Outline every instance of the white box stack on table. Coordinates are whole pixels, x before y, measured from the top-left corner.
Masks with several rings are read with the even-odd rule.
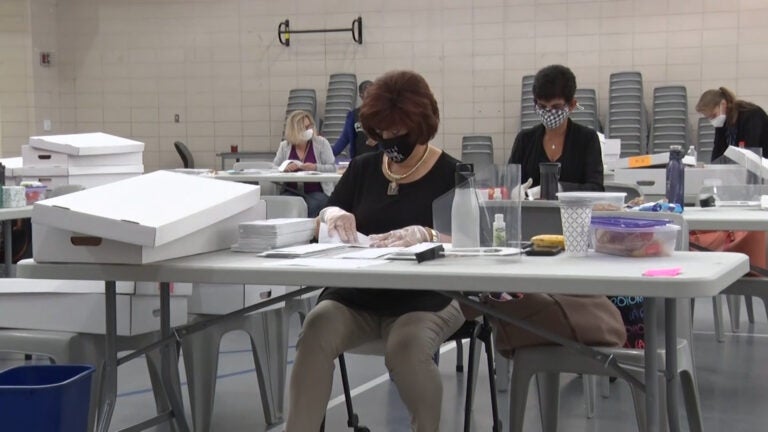
[[[314,218],[281,218],[246,222],[240,224],[238,244],[232,246],[232,251],[245,252],[261,252],[276,248],[308,243],[314,237],[315,223]]]
[[[163,171],[152,173],[35,203],[32,214],[34,259],[39,262],[68,262],[142,264],[229,248],[238,239],[238,226],[241,222],[264,219],[266,215],[266,205],[260,199],[259,187],[235,182],[223,182],[213,179]]]
[[[105,334],[104,297],[104,282],[96,281],[13,279],[0,279],[0,327],[37,330],[63,331],[94,334]],[[117,335],[122,336],[136,335],[160,330],[159,313],[160,304],[158,283],[138,282],[117,282]],[[188,300],[192,292],[192,283],[173,283],[170,304],[172,326],[187,324]]]
[[[5,167],[5,186],[14,186],[19,184],[20,180],[18,176],[17,170],[23,166],[23,161],[22,157],[14,157],[10,158],[4,158],[0,159],[0,163]]]
[[[51,188],[67,184],[78,184],[88,188],[121,180],[139,175],[144,172],[143,161],[144,143],[103,133],[98,132],[80,134],[41,136],[31,137],[28,146],[22,146],[23,166],[14,173],[24,181],[38,181]]]

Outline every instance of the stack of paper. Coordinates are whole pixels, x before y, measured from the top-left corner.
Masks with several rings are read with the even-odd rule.
[[[238,243],[232,246],[232,251],[247,252],[261,252],[277,248],[308,243],[314,237],[315,220],[311,218],[281,218],[247,222],[239,224],[239,236]]]

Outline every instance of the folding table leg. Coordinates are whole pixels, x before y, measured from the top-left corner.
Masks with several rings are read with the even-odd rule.
[[[161,372],[163,386],[166,390],[168,399],[172,412],[173,418],[180,432],[189,432],[190,429],[187,423],[183,406],[181,395],[177,393],[178,389],[174,383],[179,382],[178,375],[178,360],[176,354],[176,350],[175,343],[167,343],[161,349],[161,359],[162,363]],[[161,335],[161,339],[171,335],[170,320],[170,283],[163,281],[160,285],[160,295],[161,309],[160,313]]]
[[[677,389],[680,383],[678,374],[677,343],[677,299],[665,299],[665,354],[666,362],[665,366],[667,411],[669,427],[669,432],[679,432],[680,428]]]
[[[100,405],[98,413],[97,432],[108,432],[116,401],[117,385],[117,361],[116,338],[116,281],[105,281],[105,316],[106,320],[105,333],[105,362],[102,374],[102,382],[100,390]]]
[[[648,297],[645,297],[644,301],[645,333],[645,369],[644,373],[646,392],[645,396],[646,400],[646,423],[648,432],[659,432],[659,409],[658,405],[659,389],[657,377],[658,371],[657,344],[658,345],[656,328],[657,324],[657,299]]]

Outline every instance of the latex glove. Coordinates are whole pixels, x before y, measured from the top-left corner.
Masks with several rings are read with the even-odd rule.
[[[526,182],[519,185],[512,189],[510,193],[510,200],[517,201],[524,200],[526,196],[526,191],[530,188],[533,183],[533,179],[529,178]]]
[[[413,225],[404,228],[391,231],[387,233],[369,236],[371,243],[371,247],[408,247],[420,243],[430,241],[431,237],[427,228],[417,225]]]
[[[297,164],[292,162],[287,165],[284,170],[286,172],[294,172],[299,170],[300,166]]]
[[[354,215],[338,207],[326,207],[320,212],[319,217],[320,221],[327,224],[329,235],[338,235],[342,242],[347,243],[357,243],[357,236],[356,223]]]
[[[317,165],[313,163],[303,163],[299,168],[300,171],[316,171],[317,169]]]

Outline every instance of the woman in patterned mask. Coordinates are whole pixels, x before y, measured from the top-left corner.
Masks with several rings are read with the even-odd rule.
[[[768,116],[764,110],[755,104],[738,99],[730,90],[724,87],[716,89],[711,89],[704,92],[696,106],[696,111],[708,119],[715,129],[715,137],[712,155],[713,162],[723,155],[728,146],[734,146],[754,148],[762,148],[762,157],[768,157]]]
[[[559,184],[562,191],[603,191],[603,164],[599,140],[595,131],[572,121],[567,117],[578,107],[575,97],[576,83],[575,74],[568,68],[561,65],[550,65],[538,71],[534,79],[533,90],[535,110],[541,120],[542,124],[519,132],[515,140],[509,160],[509,164],[521,164],[521,179],[532,179],[534,188],[540,184],[539,164],[555,162],[560,164]]]

